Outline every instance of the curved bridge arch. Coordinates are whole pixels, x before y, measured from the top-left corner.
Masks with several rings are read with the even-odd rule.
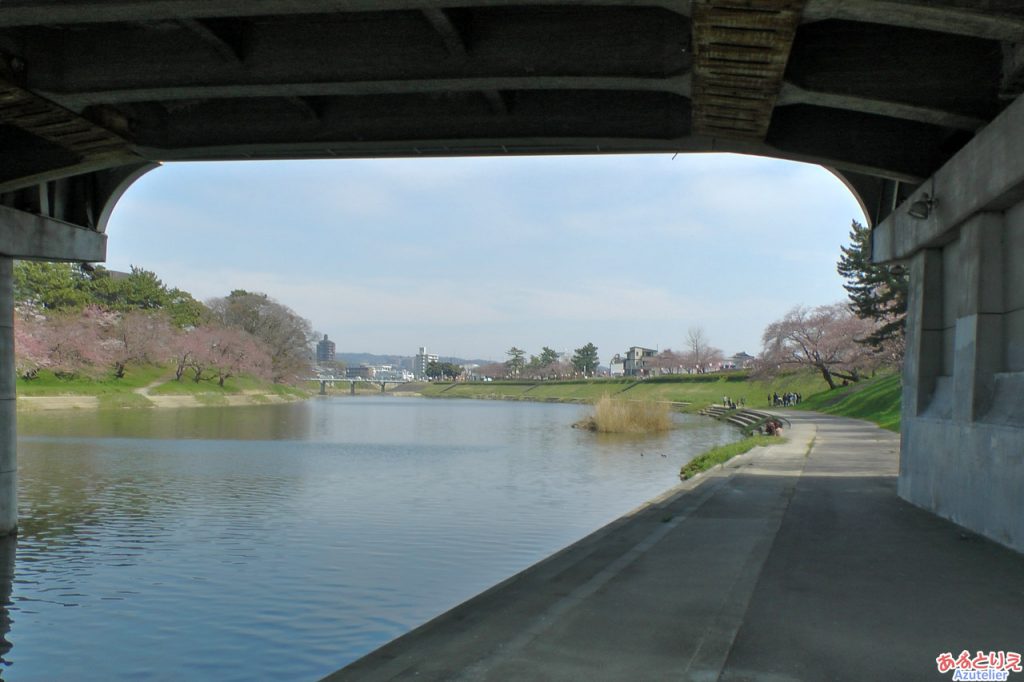
[[[14,398],[10,279],[12,257],[91,261],[105,257],[105,222],[125,186],[156,162],[182,160],[704,152],[724,151],[811,162],[833,170],[858,198],[873,226],[876,260],[907,260],[914,279],[905,376],[902,495],[1017,549],[1024,549],[1024,518],[1018,492],[1024,484],[1024,410],[1019,403],[1024,354],[1024,147],[1024,7],[1020,3],[953,0],[365,0],[161,0],[9,0],[0,13],[0,368],[0,531],[14,531]],[[908,200],[926,208],[913,219],[902,207]],[[963,480],[981,481],[978,494],[963,490]]]

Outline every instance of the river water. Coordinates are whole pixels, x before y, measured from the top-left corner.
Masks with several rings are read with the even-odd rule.
[[[698,417],[678,416],[680,429],[654,437],[609,437],[569,428],[588,408],[569,404],[344,397],[273,406],[32,414],[18,416],[20,534],[16,545],[0,546],[0,597],[10,594],[0,625],[8,630],[0,643],[2,680],[316,680],[609,522],[677,483],[679,467],[700,451],[737,438],[732,427]]]

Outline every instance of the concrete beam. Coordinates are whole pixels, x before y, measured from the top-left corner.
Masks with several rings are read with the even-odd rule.
[[[198,37],[223,61],[236,64],[244,61],[244,56],[239,46],[234,44],[212,29],[200,19],[184,18],[178,22]]]
[[[703,153],[714,152],[746,154],[813,164],[916,185],[922,182],[922,176],[895,171],[882,165],[852,162],[831,156],[789,151],[751,140],[691,136],[667,139],[574,136],[569,137],[446,138],[370,141],[324,140],[289,143],[252,145],[247,144],[193,147],[180,147],[173,149],[139,147],[138,151],[142,156],[163,161],[230,160],[273,160],[319,158],[363,158],[458,157],[516,155],[683,153]]]
[[[483,95],[491,109],[494,113],[502,115],[507,115],[511,112],[508,100],[502,92],[498,90],[487,90],[482,92]]]
[[[835,19],[899,26],[1002,41],[1017,42],[1024,38],[1024,18],[987,9],[974,10],[934,0],[809,0],[803,12],[802,19],[804,23]]]
[[[423,8],[422,13],[435,31],[442,39],[449,53],[455,56],[465,58],[468,54],[466,42],[462,34],[452,21],[450,17],[443,9],[435,8]]]
[[[106,235],[54,219],[0,206],[0,257],[54,261],[101,262],[106,258]]]
[[[0,123],[18,128],[85,158],[131,153],[128,144],[123,137],[16,84],[8,77],[0,73]]]
[[[50,0],[23,0],[17,3],[7,2],[0,13],[0,27],[121,22],[147,22],[188,18],[223,18],[257,16],[409,10],[442,7],[448,8],[526,6],[577,6],[660,7],[684,16],[690,15],[690,0],[523,0],[445,0],[441,2],[421,0],[287,0],[82,0],[72,3],[55,3]]]
[[[858,96],[807,90],[787,81],[783,85],[775,106],[802,104],[855,111],[924,123],[973,132],[982,128],[988,123],[985,119],[957,114],[937,109],[895,102],[872,99]]]
[[[444,9],[428,8],[421,11],[437,34],[441,37],[449,54],[458,59],[464,60],[469,57],[469,48],[466,37]],[[492,109],[496,114],[506,115],[510,112],[508,103],[500,90],[489,89],[481,92]]]
[[[1024,42],[1019,43],[1003,43],[1003,65],[999,95],[1003,99],[1014,99],[1024,92]]]
[[[123,89],[100,89],[68,93],[43,90],[44,95],[74,110],[101,103],[112,104],[158,101],[284,97],[354,96],[454,92],[526,90],[612,90],[674,93],[685,97],[691,96],[691,78],[689,73],[666,78],[625,76],[572,76],[550,75],[498,77],[435,78],[429,79],[360,81],[267,83],[199,84]]]
[[[879,263],[906,259],[922,248],[940,245],[949,239],[948,233],[979,211],[1004,211],[1024,196],[1024,98],[1018,98],[939,170],[873,231],[873,259]],[[907,207],[924,198],[925,193],[935,198],[936,202],[927,220],[915,219],[908,214]]]
[[[70,177],[138,164],[143,161],[139,155],[133,152],[122,154],[98,155],[67,166],[59,166],[37,173],[8,180],[0,181],[0,194]],[[160,158],[156,154],[153,159]]]

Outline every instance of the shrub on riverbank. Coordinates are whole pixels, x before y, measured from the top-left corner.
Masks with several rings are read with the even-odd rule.
[[[595,403],[593,415],[577,423],[576,427],[604,433],[644,433],[665,431],[671,429],[673,424],[668,405],[664,403],[613,400],[606,394]]]
[[[752,436],[739,441],[714,448],[695,458],[681,468],[680,477],[685,480],[725,462],[738,455],[743,454],[755,447],[779,444],[785,442],[784,438],[773,436]]]

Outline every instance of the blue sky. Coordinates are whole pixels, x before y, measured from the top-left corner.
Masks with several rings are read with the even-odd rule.
[[[119,270],[140,265],[203,300],[240,288],[265,292],[311,320],[314,328],[330,335],[339,351],[414,354],[420,345],[444,356],[501,358],[513,344],[535,354],[544,344],[562,351],[595,342],[603,360],[631,345],[682,348],[689,327],[702,327],[712,343],[728,353],[759,351],[762,329],[793,306],[831,303],[845,296],[834,265],[853,219],[864,220],[857,202],[837,178],[821,167],[753,157],[694,155],[357,160],[169,164],[144,176],[123,197],[109,222],[108,267]]]

